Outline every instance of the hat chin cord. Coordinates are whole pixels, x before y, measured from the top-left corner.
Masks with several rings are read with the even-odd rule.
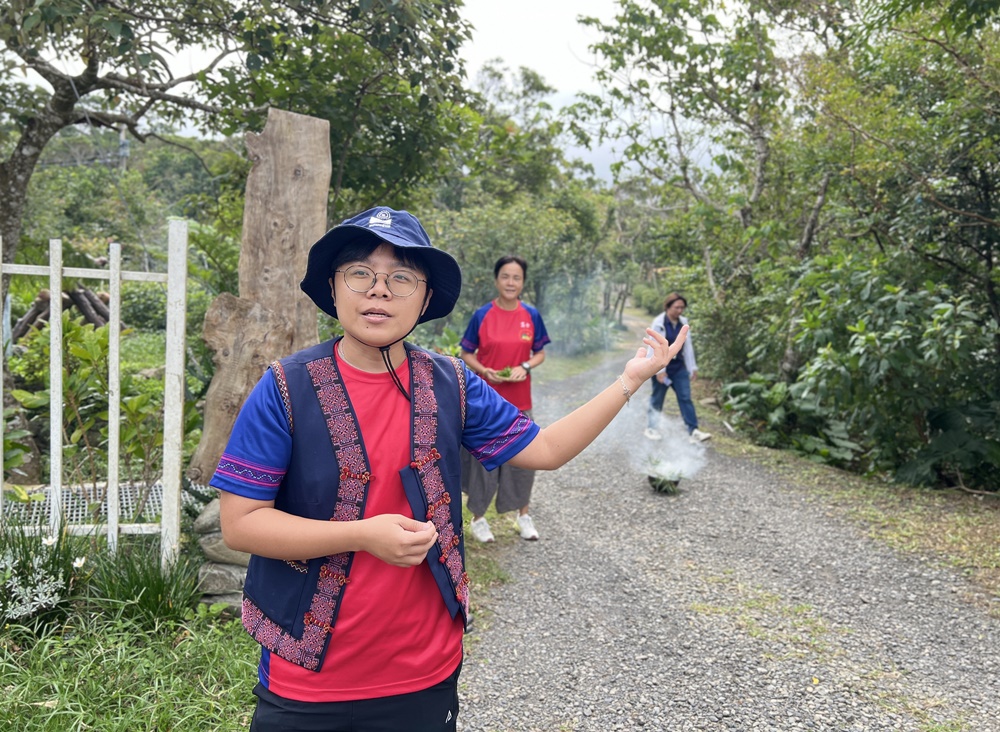
[[[401,381],[392,366],[389,354],[391,347],[403,340],[416,328],[419,323],[428,299],[429,290],[425,294],[420,313],[417,320],[405,335],[385,346],[376,346],[357,339],[356,340],[369,347],[377,347],[382,357],[383,362],[395,385],[400,392],[408,401],[413,401],[403,386]]]

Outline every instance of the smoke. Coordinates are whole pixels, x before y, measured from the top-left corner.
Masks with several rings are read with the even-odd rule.
[[[678,418],[659,415],[657,428],[662,436],[661,440],[650,440],[642,436],[634,442],[635,447],[630,452],[630,466],[638,472],[672,481],[693,478],[706,464],[706,448],[700,443],[692,443],[682,421]]]
[[[692,443],[681,417],[662,414],[654,421],[662,439],[653,441],[645,437],[649,392],[645,384],[588,449],[606,456],[609,462],[631,470],[640,475],[674,481],[694,478],[707,465],[707,447],[701,443]],[[615,371],[600,369],[584,383],[576,379],[546,385],[536,391],[534,417],[543,426],[561,418],[614,378]]]

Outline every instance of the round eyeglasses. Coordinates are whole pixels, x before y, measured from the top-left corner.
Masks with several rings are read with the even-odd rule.
[[[369,267],[360,265],[352,265],[345,269],[333,271],[343,273],[345,284],[353,291],[359,293],[365,293],[374,287],[380,274],[385,276],[386,285],[390,293],[398,297],[406,297],[414,293],[419,282],[427,282],[427,280],[418,278],[414,272],[406,270],[398,270],[388,273],[377,273]]]

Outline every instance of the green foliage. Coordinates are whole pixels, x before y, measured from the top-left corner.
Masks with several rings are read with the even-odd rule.
[[[843,348],[821,347],[803,372],[800,380],[812,395],[837,408],[854,430],[863,430],[870,463],[881,470],[907,465],[900,477],[930,481],[936,469],[938,479],[962,469],[985,479],[992,486],[1000,437],[995,419],[998,383],[993,350],[998,333],[996,324],[984,323],[967,296],[955,296],[946,288],[926,283],[925,289],[911,290],[880,280],[877,270],[854,281],[865,286],[848,301],[840,301],[838,314],[848,335]],[[825,308],[822,315],[816,311],[807,312],[803,341],[828,321],[832,310]]]
[[[478,97],[472,103],[480,115],[476,129],[476,139],[463,162],[482,193],[509,204],[520,194],[543,195],[552,190],[553,183],[559,180],[566,165],[563,151],[558,143],[563,132],[563,126],[546,100],[556,90],[546,84],[536,72],[523,67],[515,75],[497,59],[486,63],[477,76]]]
[[[724,408],[733,415],[734,424],[751,435],[755,442],[768,447],[792,450],[817,461],[842,466],[851,465],[863,448],[851,439],[845,423],[837,418],[834,411],[809,397],[806,388],[800,384],[789,385],[773,375],[753,373],[747,381],[729,383],[724,388],[725,401]]]
[[[201,595],[198,589],[198,571],[200,563],[182,553],[172,568],[164,570],[161,560],[159,537],[134,536],[120,539],[116,554],[101,553],[96,558],[92,575],[88,584],[88,602],[95,607],[117,616],[134,622],[147,631],[153,632],[165,625],[178,625],[191,615]]]
[[[122,321],[131,327],[141,330],[166,330],[166,298],[163,286],[155,283],[137,282],[124,282],[121,291],[121,313]]]
[[[63,428],[64,454],[73,482],[90,484],[95,491],[91,498],[97,504],[102,498],[96,487],[104,474],[106,459],[99,449],[99,421],[106,424],[108,384],[107,364],[108,328],[95,328],[84,323],[82,317],[72,318],[69,312],[64,312],[62,317],[64,362],[63,369],[63,401],[64,421]],[[33,390],[15,389],[12,394],[24,408],[33,414],[32,421],[47,425],[49,404],[48,365],[49,325],[36,331],[26,340],[27,354],[37,351],[44,352],[46,365],[43,371],[34,373],[42,378],[42,384],[28,384]],[[12,358],[12,370],[16,373],[24,373],[25,367]],[[48,430],[36,430],[36,435],[40,437]],[[28,358],[37,360],[37,354]],[[34,344],[42,347],[34,350]]]
[[[225,620],[209,609],[194,613],[181,625],[161,625],[151,629],[121,615],[113,609],[83,611],[64,626],[37,637],[25,637],[14,628],[0,636],[0,675],[4,680],[4,703],[0,705],[0,729],[39,732],[92,729],[119,732],[130,730],[212,730],[218,732],[236,732],[248,729],[254,701],[251,690],[259,647],[242,628],[238,620]]]
[[[808,260],[782,274],[776,268],[757,280],[769,286],[755,298],[741,300],[754,343],[743,363],[784,368],[731,383],[725,389],[736,423],[754,432],[759,442],[776,447],[789,447],[836,464],[849,464],[866,470],[895,472],[900,480],[933,484],[964,484],[988,489],[996,485],[991,478],[998,466],[996,405],[1000,391],[995,348],[1000,330],[984,315],[971,295],[957,295],[947,286],[926,280],[918,288],[898,285],[919,276],[926,266],[902,252],[887,258],[834,253]],[[752,308],[777,315],[769,327],[752,326]],[[712,319],[726,334],[725,312]]]
[[[31,434],[27,430],[15,429],[12,422],[14,414],[14,407],[3,409],[3,419],[4,423],[3,434],[3,476],[11,475],[18,472],[18,468],[23,462],[29,451],[24,441]],[[6,496],[6,487],[4,483],[4,491]]]
[[[165,219],[143,203],[156,170],[116,173],[93,166],[82,170],[74,166],[59,174],[79,179],[63,193],[57,184],[45,187],[45,196],[26,195],[46,149],[56,135],[70,127],[113,128],[140,138],[193,120],[208,129],[244,132],[249,123],[261,128],[260,110],[277,106],[330,119],[335,171],[333,211],[340,209],[340,193],[351,196],[352,204],[403,196],[414,182],[436,170],[435,162],[448,155],[461,133],[463,115],[451,115],[464,96],[459,46],[472,35],[456,4],[428,0],[306,3],[290,0],[261,4],[236,0],[197,0],[185,4],[183,13],[165,12],[161,3],[150,0],[124,4],[82,3],[71,0],[43,0],[0,4],[0,208],[0,235],[5,243],[5,257],[19,258],[26,201],[37,204],[29,218],[40,223],[49,211],[70,218],[78,208],[91,220],[101,213],[85,206],[64,205],[62,197],[80,189],[88,204],[97,199],[90,193],[103,189],[106,210],[118,209],[107,227],[80,233],[95,243],[121,237],[130,256],[156,256],[146,246],[144,214],[156,225]],[[191,48],[210,59],[189,74],[175,74],[174,58],[191,56]],[[42,228],[66,237],[65,220],[50,219],[25,239],[38,245]],[[203,187],[184,184],[173,189],[191,202],[208,198]],[[82,68],[62,71],[67,58],[84,59]],[[111,233],[103,229],[127,223],[131,232]],[[29,81],[32,72],[46,78],[44,86]],[[113,181],[112,196],[99,179]],[[224,201],[226,191],[211,191]],[[116,166],[125,156],[115,155]]]
[[[995,489],[997,471],[1000,467],[1000,401],[982,404],[964,404],[952,407],[928,409],[927,422],[928,441],[917,449],[913,457],[898,468],[895,475],[898,479],[912,484],[935,485],[943,478],[958,485]]]
[[[110,166],[99,160],[87,163],[88,152],[80,135],[69,135],[76,144],[75,151],[83,160],[52,158],[32,176],[28,193],[22,242],[25,249],[23,257],[34,262],[47,261],[49,239],[63,239],[66,263],[71,266],[94,267],[96,260],[107,255],[107,245],[111,240],[122,244],[123,266],[127,269],[146,269],[150,258],[157,258],[156,247],[146,243],[156,241],[167,217],[165,202],[150,190],[138,172]],[[117,140],[112,138],[113,149],[117,151]]]
[[[463,334],[445,325],[439,332],[415,331],[414,336],[411,340],[418,345],[432,351],[460,358],[461,352],[460,340]]]
[[[83,539],[71,536],[64,531],[52,537],[45,526],[21,526],[5,519],[0,526],[0,628],[9,623],[41,628],[65,618],[81,584],[85,584],[89,573],[87,545]]]
[[[760,185],[770,137],[788,93],[766,7],[748,2],[732,9],[718,0],[649,3],[621,0],[611,21],[586,16],[580,22],[600,33],[602,38],[591,47],[600,61],[596,75],[604,93],[583,95],[572,109],[573,128],[581,142],[612,140],[622,149],[622,158],[612,166],[617,176],[627,177],[637,169],[664,183],[683,186],[706,197],[702,177],[715,175],[711,169],[720,170],[734,184],[728,199],[715,205],[741,215],[746,222],[751,212],[747,202],[758,197]],[[695,161],[707,157],[695,142],[711,141],[712,165],[696,166]],[[748,160],[748,152],[758,160]]]
[[[681,492],[679,488],[679,480],[676,480],[656,475],[648,475],[647,481],[654,492],[665,495],[677,495]]]
[[[216,225],[201,223],[194,223],[189,228],[189,244],[188,269],[189,282],[198,284],[197,290],[209,295],[212,299],[223,292],[238,295],[239,256],[241,244],[237,235],[227,233]],[[189,319],[189,333],[192,320],[196,320],[199,328],[207,306],[193,308],[195,312],[200,311],[202,317]],[[189,301],[192,297],[194,288],[189,287]],[[242,204],[242,200],[232,202]]]
[[[465,117],[458,105],[464,98],[456,50],[469,31],[451,4],[425,4],[403,25],[381,15],[380,9],[394,14],[398,8],[374,2],[364,14],[364,23],[317,24],[307,33],[271,32],[255,40],[268,46],[267,65],[219,68],[216,77],[204,85],[209,98],[224,107],[225,100],[240,99],[244,109],[235,115],[225,112],[210,119],[208,123],[230,135],[246,128],[263,128],[266,108],[278,108],[328,120],[335,172],[332,182],[331,215],[335,220],[376,200],[388,203],[429,175],[465,133]],[[412,56],[416,46],[423,46],[428,56]],[[420,24],[424,32],[410,34]]]
[[[632,288],[631,298],[633,305],[641,310],[652,319],[663,311],[664,294],[658,286],[650,284],[639,283]]]
[[[64,424],[63,431],[65,465],[70,475],[71,482],[90,487],[88,498],[96,513],[103,498],[102,479],[106,475],[107,459],[109,382],[108,377],[109,336],[108,325],[97,329],[64,312],[63,317],[63,348],[65,356],[63,375]],[[123,370],[120,376],[120,455],[123,481],[143,487],[133,520],[138,520],[144,509],[146,499],[161,467],[163,439],[163,379],[145,379]],[[45,363],[44,370],[34,371],[35,381],[25,384],[28,388],[15,389],[12,394],[32,416],[32,421],[43,428],[49,420],[48,347],[48,325],[25,338],[25,351],[11,359],[11,370],[20,375],[32,373],[31,369]],[[196,429],[199,418],[192,402],[185,401],[184,426],[186,431]],[[36,439],[44,440],[47,430],[36,429]]]
[[[865,30],[870,33],[887,25],[895,25],[900,23],[906,15],[930,9],[936,13],[935,25],[960,33],[971,34],[985,26],[1000,13],[1000,3],[995,0],[953,0],[943,3],[936,0],[884,0],[879,2],[865,3],[869,16],[866,20]]]

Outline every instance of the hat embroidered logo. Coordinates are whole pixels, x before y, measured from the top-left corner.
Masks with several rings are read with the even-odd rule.
[[[369,218],[369,227],[389,228],[392,224],[391,215],[390,211],[384,209]]]

